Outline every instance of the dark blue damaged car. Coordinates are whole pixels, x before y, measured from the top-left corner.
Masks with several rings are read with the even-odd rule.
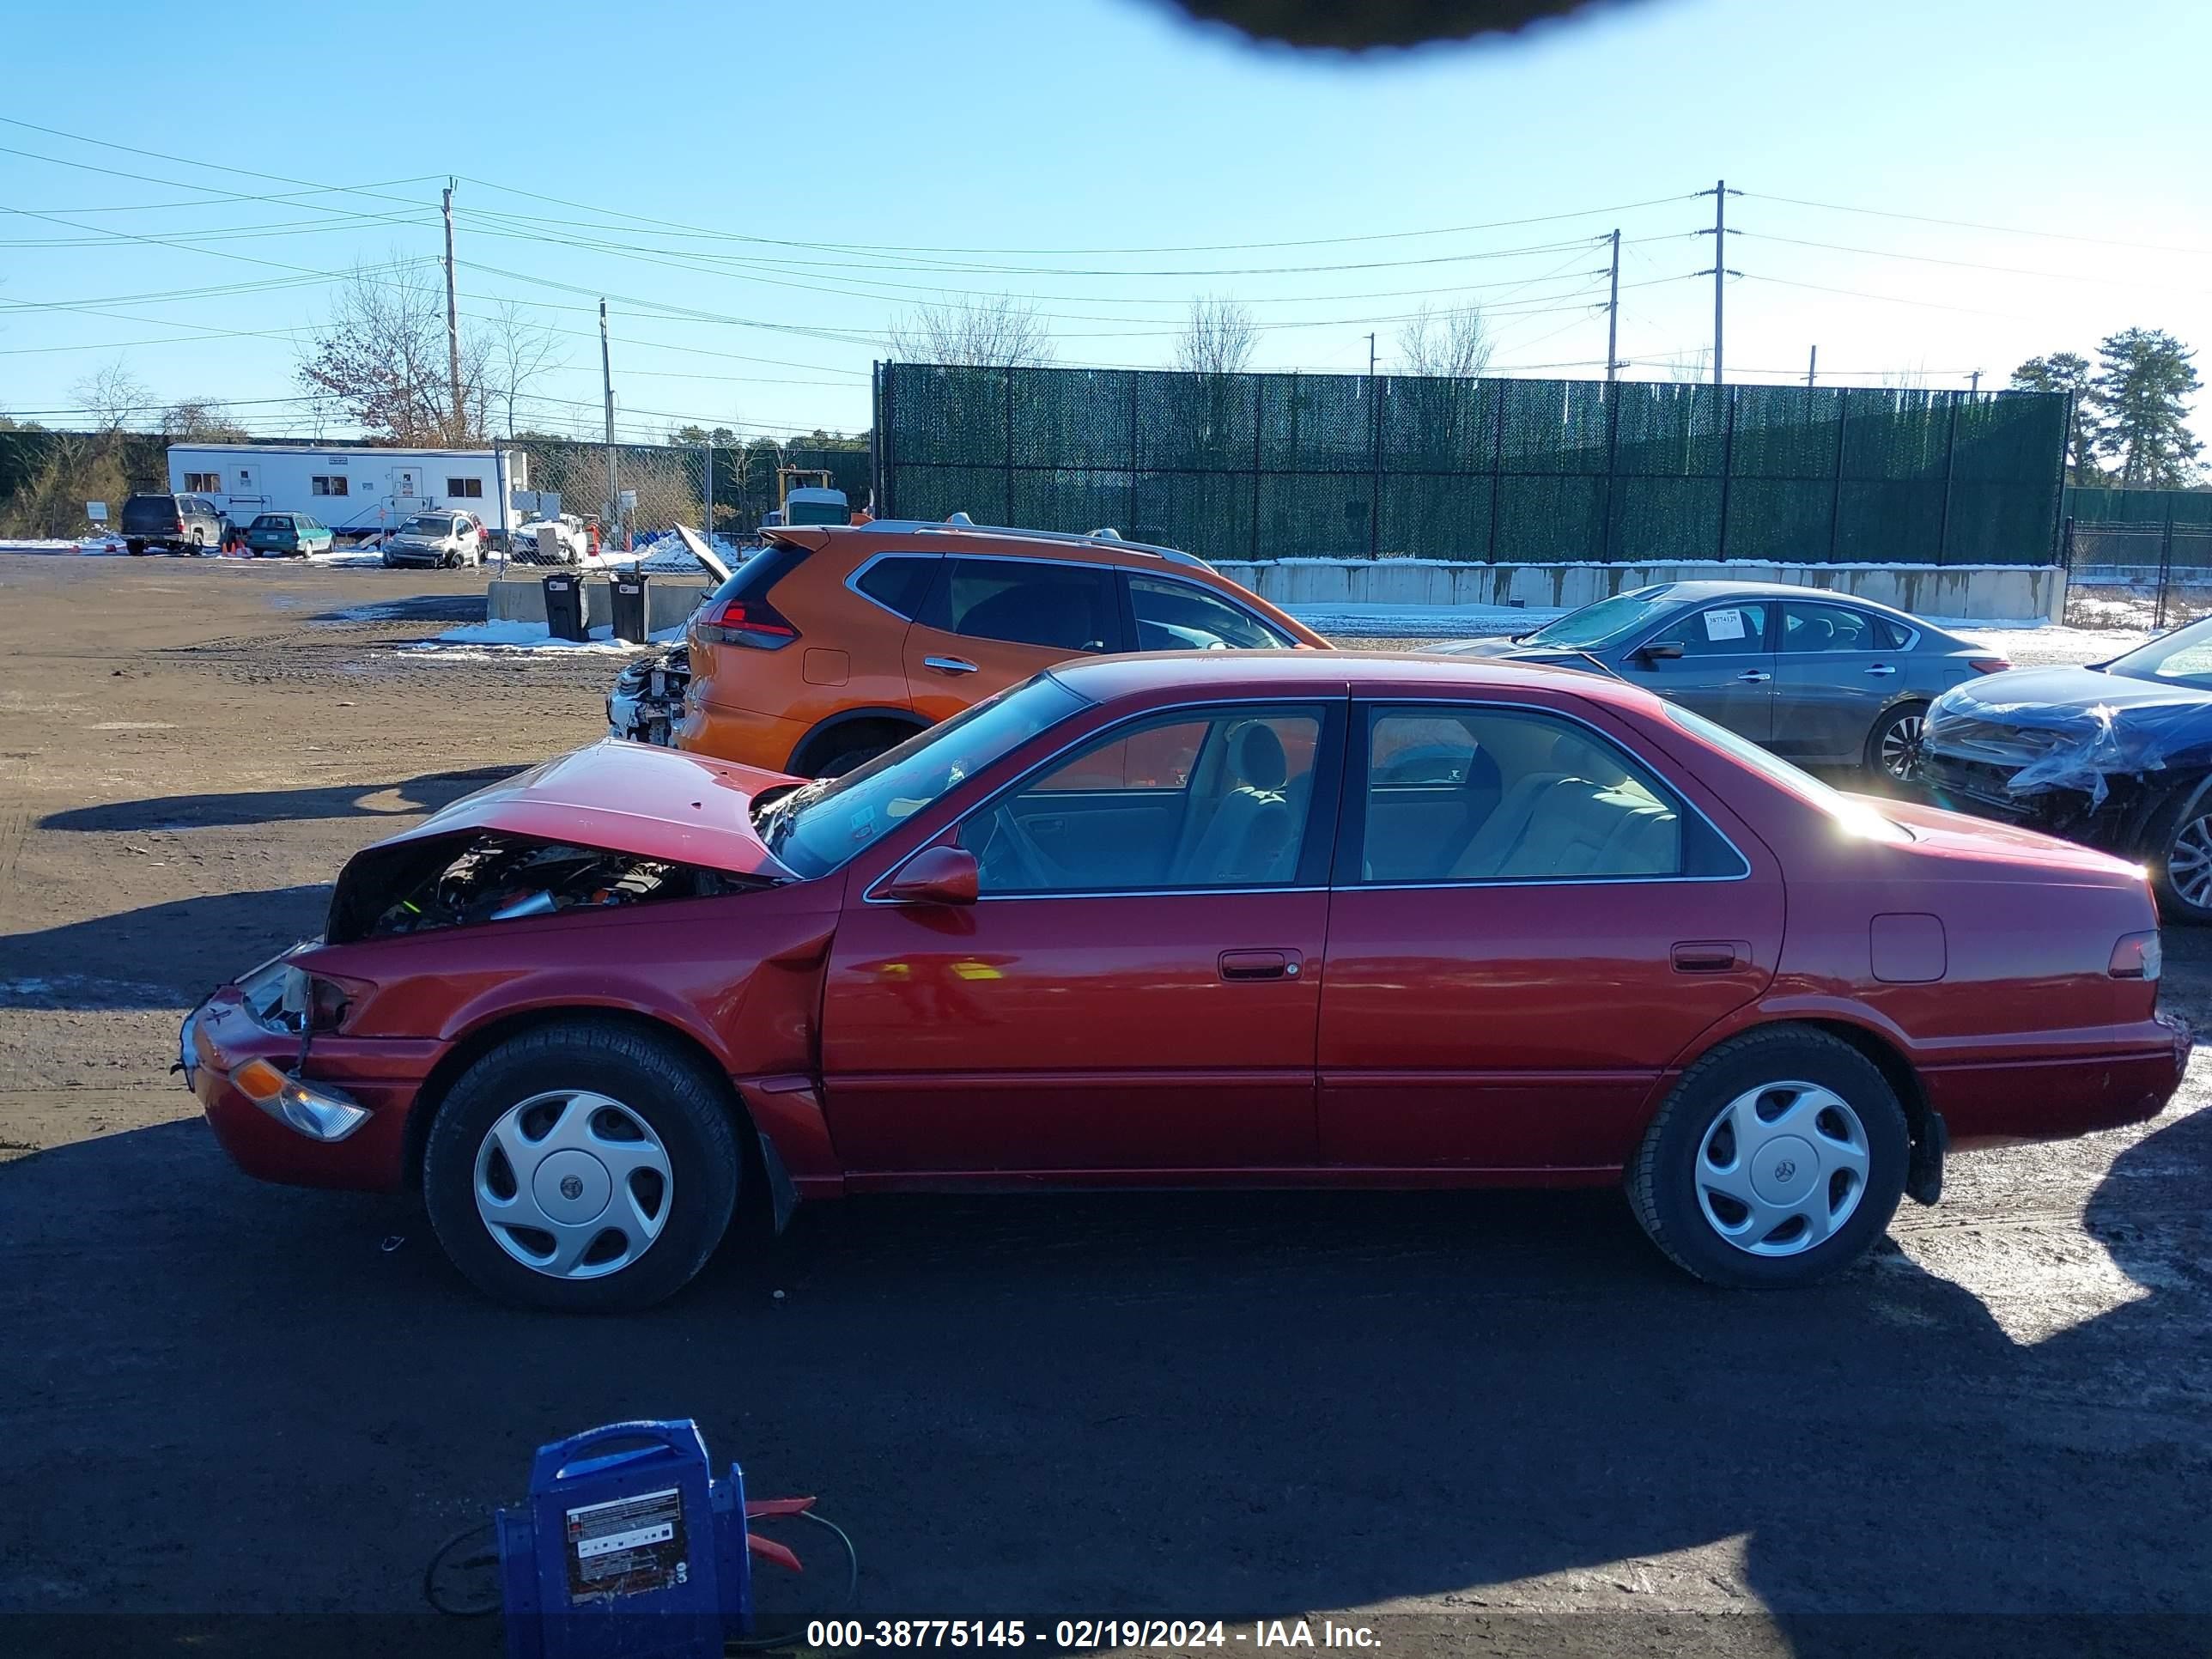
[[[1935,701],[1923,726],[1915,780],[1939,805],[2023,824],[2142,860],[2151,872],[2165,912],[2175,920],[2212,924],[2212,618],[2160,636],[2111,661],[2089,666],[2021,669],[1955,686]]]

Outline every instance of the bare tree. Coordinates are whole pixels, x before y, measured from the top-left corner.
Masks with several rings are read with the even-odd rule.
[[[1708,345],[1675,355],[1666,361],[1665,366],[1669,381],[1680,384],[1708,384],[1711,379],[1711,349]]]
[[[186,399],[166,406],[160,414],[160,429],[165,442],[242,442],[249,440],[247,431],[220,413],[220,405],[209,398]]]
[[[1491,362],[1495,345],[1480,307],[1468,306],[1433,313],[1425,304],[1399,330],[1398,343],[1402,371],[1412,375],[1472,379],[1483,374]]]
[[[504,415],[503,432],[510,438],[518,428],[517,406],[544,376],[567,366],[568,355],[556,332],[531,321],[519,304],[503,301],[489,326],[485,356],[485,391],[495,409]]]
[[[1201,296],[1192,299],[1186,326],[1175,344],[1175,366],[1186,372],[1217,374],[1236,374],[1246,368],[1256,344],[1256,331],[1249,310],[1240,302],[1228,296]]]
[[[1028,305],[1006,295],[946,300],[942,305],[922,305],[890,329],[894,354],[908,362],[970,367],[1006,368],[1042,365],[1052,362],[1054,350],[1043,318]]]
[[[295,372],[299,382],[318,403],[325,401],[363,428],[400,445],[465,444],[482,435],[486,416],[486,342],[471,332],[462,342],[462,399],[468,430],[453,431],[443,291],[428,268],[420,261],[397,261],[386,265],[358,264],[335,299],[331,316],[301,357]]]
[[[154,403],[153,395],[119,356],[80,380],[72,389],[72,396],[102,431],[118,432],[149,411]]]

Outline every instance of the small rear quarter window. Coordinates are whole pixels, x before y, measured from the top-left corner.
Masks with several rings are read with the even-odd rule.
[[[878,559],[867,567],[854,584],[859,592],[895,613],[911,621],[918,615],[940,561],[934,557],[900,556]]]

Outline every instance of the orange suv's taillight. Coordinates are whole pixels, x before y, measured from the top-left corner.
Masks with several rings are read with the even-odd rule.
[[[697,623],[701,632],[708,641],[767,650],[781,649],[799,638],[799,630],[763,599],[732,599],[710,603]]]

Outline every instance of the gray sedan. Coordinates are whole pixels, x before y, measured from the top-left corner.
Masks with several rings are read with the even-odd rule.
[[[2010,666],[1990,649],[1890,607],[1820,590],[1776,584],[1709,580],[1655,585],[1596,601],[1522,635],[1467,647],[1467,653],[1504,659],[1602,669],[1681,703],[1794,760],[1817,765],[1861,766],[1904,779],[1912,771],[1927,705],[1949,687]]]

